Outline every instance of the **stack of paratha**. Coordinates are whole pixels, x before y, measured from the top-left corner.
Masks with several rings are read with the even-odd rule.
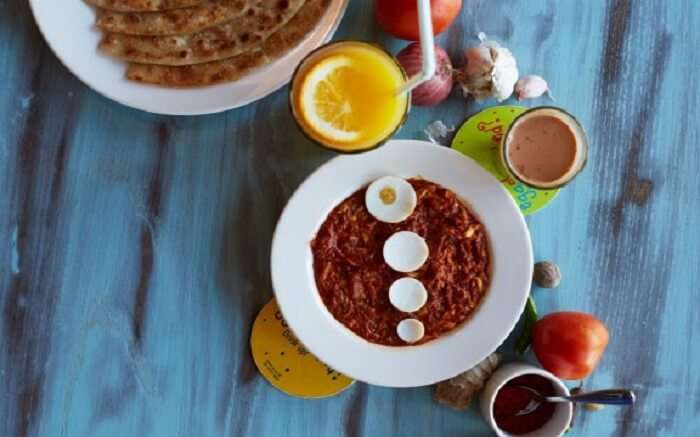
[[[332,0],[84,0],[98,9],[96,25],[105,33],[99,48],[117,58],[128,61],[127,78],[134,81],[172,87],[193,87],[237,80],[255,69],[274,61],[302,42],[322,18]]]

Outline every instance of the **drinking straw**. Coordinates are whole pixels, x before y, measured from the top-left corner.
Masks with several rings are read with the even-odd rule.
[[[434,76],[436,69],[433,28],[432,24],[430,0],[417,0],[421,50],[422,54],[422,67],[421,72],[413,76],[399,88],[397,94],[401,94],[405,92],[409,92],[422,83],[430,79]]]

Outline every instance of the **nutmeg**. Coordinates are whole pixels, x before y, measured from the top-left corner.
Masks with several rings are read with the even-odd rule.
[[[561,273],[558,265],[550,261],[540,261],[535,264],[534,268],[533,281],[538,287],[547,288],[555,288],[560,284],[561,278]]]

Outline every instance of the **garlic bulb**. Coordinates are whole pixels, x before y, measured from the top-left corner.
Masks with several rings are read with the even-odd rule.
[[[499,102],[503,101],[510,97],[512,94],[519,75],[515,59],[509,50],[505,48],[497,48],[492,55],[494,62],[494,68],[491,74],[493,83],[493,95]]]
[[[497,49],[483,46],[476,47],[465,49],[465,58],[467,62],[465,69],[467,76],[476,80],[490,80],[489,76],[494,67],[493,56],[498,54],[497,53],[491,53]]]
[[[482,32],[479,37],[482,42],[478,47],[469,48],[465,52],[466,65],[456,77],[465,94],[471,94],[475,99],[480,100],[491,97],[496,98],[499,102],[505,100],[511,96],[519,76],[516,60],[508,49],[493,41],[487,41]]]
[[[515,93],[518,100],[528,99],[540,97],[544,94],[549,92],[549,87],[546,81],[542,77],[535,75],[527,75],[518,80],[515,86]]]

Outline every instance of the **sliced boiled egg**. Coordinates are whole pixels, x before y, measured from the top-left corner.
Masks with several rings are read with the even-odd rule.
[[[397,326],[397,334],[401,340],[407,343],[414,343],[422,339],[425,333],[424,326],[422,322],[416,319],[403,319]]]
[[[397,280],[389,287],[389,298],[392,305],[400,311],[408,313],[418,311],[427,301],[428,295],[427,291],[421,282],[415,278],[405,277]]]
[[[383,247],[383,255],[386,263],[394,270],[405,273],[416,271],[424,264],[428,257],[429,253],[429,249],[427,244],[423,238],[414,232],[406,231],[401,231],[394,234],[387,239]]]
[[[417,195],[411,184],[402,178],[391,176],[387,176],[376,180],[370,184],[366,191],[365,200],[366,206],[370,214],[380,221],[388,223],[398,223],[408,218],[413,212],[417,203]]]

